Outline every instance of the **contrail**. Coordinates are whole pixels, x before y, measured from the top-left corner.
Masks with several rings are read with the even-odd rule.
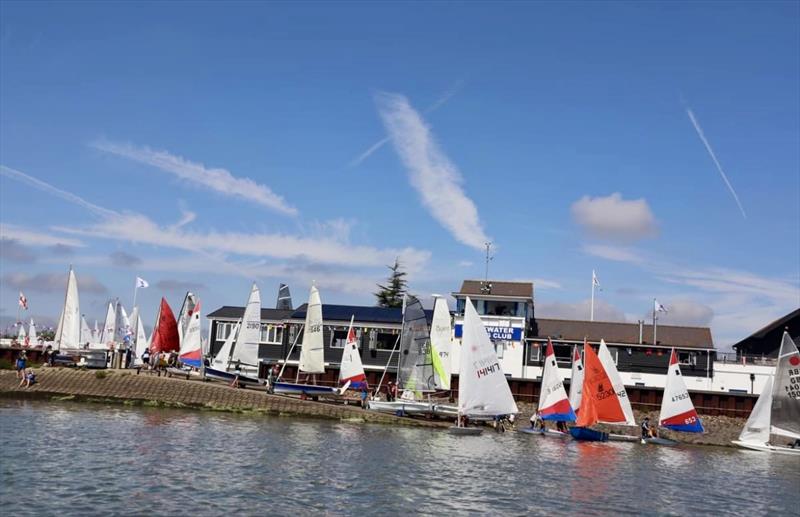
[[[428,108],[423,111],[423,114],[430,114],[438,109],[448,102],[451,98],[457,94],[464,84],[464,80],[462,79],[457,81],[433,103]],[[348,164],[349,168],[355,167],[361,164],[371,155],[390,141],[390,137],[386,136],[372,145]]]
[[[19,181],[39,190],[49,193],[69,202],[85,208],[99,216],[118,216],[119,213],[109,209],[104,208],[89,202],[78,196],[69,192],[65,191],[22,172],[8,167],[4,165],[0,165],[0,175]]]
[[[732,195],[744,218],[746,219],[746,214],[737,194],[734,189],[719,162],[712,148],[706,138],[703,131],[698,122],[691,109],[687,107],[686,109],[688,116],[692,123],[699,137],[703,143],[727,187]]]

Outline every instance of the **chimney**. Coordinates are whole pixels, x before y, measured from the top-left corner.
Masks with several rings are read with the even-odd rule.
[[[639,326],[639,344],[641,345],[643,342],[643,320],[638,320]]]

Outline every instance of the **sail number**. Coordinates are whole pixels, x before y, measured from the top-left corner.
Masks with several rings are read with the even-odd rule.
[[[688,392],[684,392],[684,393],[679,394],[672,397],[672,402],[676,402],[681,400],[685,400],[690,398]]]

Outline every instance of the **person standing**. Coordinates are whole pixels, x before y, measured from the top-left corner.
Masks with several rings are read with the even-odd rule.
[[[367,409],[367,406],[368,392],[366,384],[362,384],[361,389],[360,395],[361,401],[361,405],[363,409]]]
[[[16,362],[16,366],[17,378],[24,380],[25,378],[25,371],[27,364],[27,358],[26,354],[24,350],[20,351]]]

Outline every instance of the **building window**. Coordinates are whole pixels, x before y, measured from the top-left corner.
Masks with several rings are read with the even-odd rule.
[[[540,343],[532,342],[531,341],[529,349],[529,361],[533,362],[537,362],[540,360],[541,356],[542,345]]]
[[[278,325],[268,324],[263,324],[263,322],[261,326],[260,341],[261,343],[272,344],[282,344],[283,327]]]
[[[331,333],[331,342],[330,347],[340,349],[344,348],[347,342],[347,337],[349,330],[348,326],[341,328],[334,328]],[[360,342],[361,330],[355,330],[356,338],[356,344],[360,349]]]
[[[495,351],[498,358],[498,359],[502,360],[503,358],[506,342],[504,341],[499,341],[495,343],[494,342],[495,347]]]
[[[400,332],[385,332],[377,331],[375,334],[375,348],[379,350],[384,350],[389,351],[394,350],[397,345],[399,345],[397,341]]]
[[[679,365],[696,365],[696,355],[691,352],[678,352]]]
[[[233,323],[221,322],[217,322],[216,339],[218,341],[224,341],[229,335],[234,325]]]

